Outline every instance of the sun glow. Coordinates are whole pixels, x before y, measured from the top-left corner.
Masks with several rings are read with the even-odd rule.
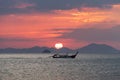
[[[55,46],[56,49],[59,49],[63,47],[63,44],[61,43],[56,43]]]

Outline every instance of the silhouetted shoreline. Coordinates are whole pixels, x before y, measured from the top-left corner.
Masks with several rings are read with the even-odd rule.
[[[74,50],[67,48],[64,47],[58,50],[54,48],[42,47],[37,46],[30,48],[25,48],[21,49],[11,48],[0,49],[0,53],[57,53],[55,52],[60,53],[72,53],[76,51],[79,51],[79,53],[120,53],[120,50],[118,50],[108,45],[104,44],[99,44],[94,43],[90,44],[84,47],[80,48]]]

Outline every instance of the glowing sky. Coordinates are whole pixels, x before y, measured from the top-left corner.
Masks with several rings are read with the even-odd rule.
[[[103,43],[108,44],[116,48],[120,49],[120,0],[0,0],[0,48],[12,47],[17,48],[22,48],[36,46],[43,46],[54,47],[54,43],[60,42],[64,44],[64,47],[68,47],[74,49],[74,48],[78,48],[87,44],[96,42],[97,43]]]

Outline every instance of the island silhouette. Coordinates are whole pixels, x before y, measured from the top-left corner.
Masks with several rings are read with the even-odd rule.
[[[108,45],[104,44],[99,44],[93,43],[88,45],[87,45],[81,48],[76,49],[74,50],[64,47],[60,49],[50,48],[46,47],[42,47],[36,46],[29,48],[24,48],[20,49],[14,48],[8,48],[0,49],[0,53],[57,53],[55,52],[60,53],[72,53],[78,51],[80,52],[78,53],[120,53],[120,50],[114,48]]]

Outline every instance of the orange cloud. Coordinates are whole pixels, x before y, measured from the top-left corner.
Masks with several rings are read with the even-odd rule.
[[[111,10],[108,12],[110,12],[109,17],[109,19],[114,21],[115,22],[117,23],[115,24],[119,24],[120,22],[120,4],[116,4],[118,5],[113,5]]]
[[[61,28],[66,29],[86,28],[94,27],[95,24],[100,24],[101,26],[101,28],[111,27],[115,25],[119,24],[120,20],[120,15],[119,17],[120,10],[120,6],[119,4],[117,5],[113,5],[111,9],[106,9],[102,10],[97,8],[92,8],[84,7],[80,10],[76,9],[66,10],[57,10],[53,11],[53,15],[52,13],[40,13],[38,12],[34,13],[34,12],[30,14],[19,14],[13,15],[15,14],[0,16],[0,37],[3,38],[19,38],[36,39],[44,39],[44,41],[46,45],[48,44],[50,45],[53,43],[55,43],[57,41],[62,41],[62,39],[64,44],[66,44],[66,42],[68,42],[72,45],[73,44],[77,44],[74,40],[70,40],[59,38],[58,37],[62,35],[65,32],[70,32],[70,30],[64,31],[66,30],[57,31],[59,30],[54,30],[52,29],[57,29]],[[24,8],[32,5],[20,5],[19,9],[20,8]],[[51,40],[51,44],[49,42],[49,40]],[[33,42],[32,44],[36,44],[36,43]],[[37,42],[38,43],[41,44],[39,43],[44,44],[40,42]],[[83,42],[84,44],[86,43],[84,42]]]

